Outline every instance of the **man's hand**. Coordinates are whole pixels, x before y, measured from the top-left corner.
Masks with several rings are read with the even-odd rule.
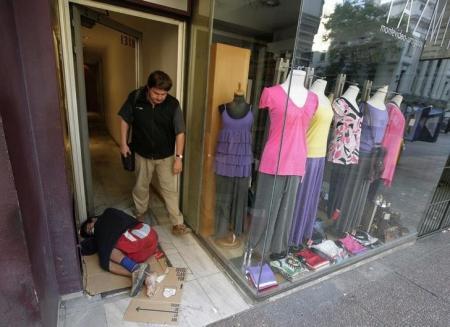
[[[175,158],[174,160],[173,169],[173,173],[176,175],[181,173],[182,171],[182,160],[178,158]]]
[[[125,157],[127,157],[130,153],[131,155],[131,152],[128,145],[126,144],[122,144],[120,150],[121,154]]]

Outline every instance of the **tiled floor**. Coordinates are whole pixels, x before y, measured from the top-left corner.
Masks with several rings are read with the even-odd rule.
[[[192,234],[176,237],[171,234],[167,213],[161,200],[153,194],[150,206],[158,221],[158,225],[154,226],[158,233],[161,246],[174,267],[186,267],[188,271],[181,306],[181,316],[178,326],[202,326],[237,313],[246,309],[250,306],[244,299],[231,281],[202,247]],[[132,212],[131,190],[135,176],[122,170],[120,163],[118,147],[108,135],[100,129],[92,129],[100,125],[95,124],[91,126],[91,160],[93,164],[94,200],[96,213],[101,213],[106,207],[111,206]],[[103,298],[99,296],[91,297],[83,296],[63,301],[61,305],[60,316],[60,327],[86,327],[153,326],[149,324],[127,322],[123,320],[123,315],[129,303],[130,299],[127,294],[123,293]]]

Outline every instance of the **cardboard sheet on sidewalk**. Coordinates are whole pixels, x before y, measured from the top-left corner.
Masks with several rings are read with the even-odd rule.
[[[98,254],[94,254],[94,255],[82,257],[84,287],[86,292],[90,295],[94,295],[114,291],[125,289],[131,287],[131,277],[116,275],[102,269],[99,264]],[[167,267],[166,258],[157,259],[152,255],[147,261],[153,271],[163,272]]]
[[[157,274],[165,277],[157,285],[155,293],[151,298],[146,295],[146,288],[144,287],[140,294],[131,300],[124,316],[124,320],[136,322],[141,322],[163,324],[177,324],[179,316],[179,312],[185,277],[186,272],[186,268],[178,268],[170,267]]]

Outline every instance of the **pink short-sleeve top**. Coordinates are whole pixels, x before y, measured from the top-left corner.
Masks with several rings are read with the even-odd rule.
[[[259,168],[260,172],[268,174],[303,176],[305,172],[305,168],[307,153],[306,134],[311,120],[318,106],[318,96],[312,92],[308,91],[306,101],[302,107],[297,106],[289,99],[287,102],[287,110],[285,110],[287,95],[284,89],[279,84],[275,86],[264,88],[260,100],[259,109],[269,109],[270,125],[268,138],[263,151]],[[284,113],[286,112],[286,119],[284,131],[283,130]],[[280,153],[280,161],[277,160]]]

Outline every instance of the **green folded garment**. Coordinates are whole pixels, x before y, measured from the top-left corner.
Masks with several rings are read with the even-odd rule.
[[[273,269],[281,274],[285,278],[290,281],[292,281],[296,277],[302,273],[308,271],[296,257],[290,255],[286,257],[278,260],[270,261],[270,265]]]

